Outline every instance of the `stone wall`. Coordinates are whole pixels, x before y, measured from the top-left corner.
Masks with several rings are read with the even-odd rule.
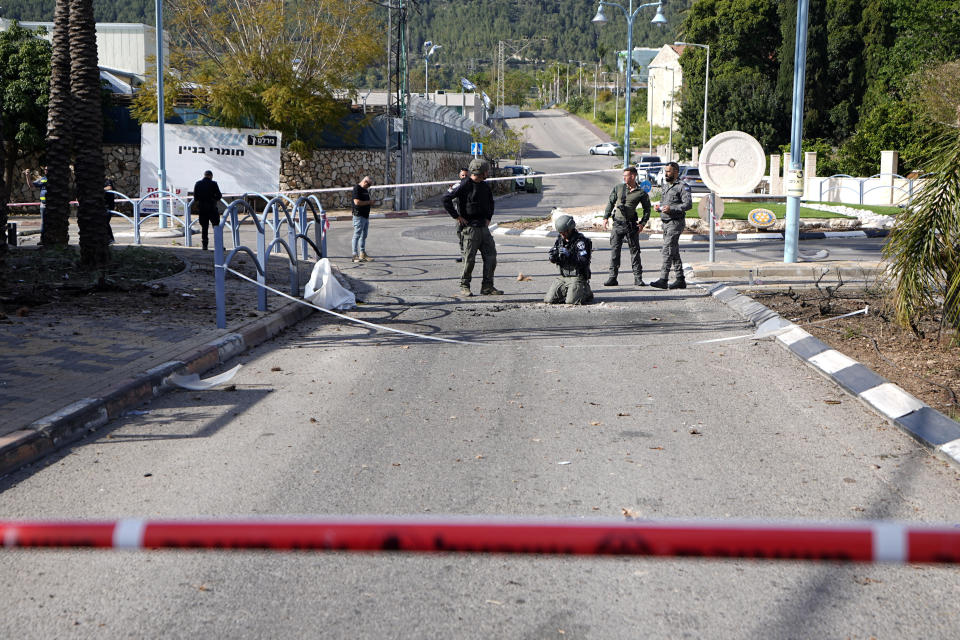
[[[281,152],[280,190],[320,189],[343,187],[351,188],[365,175],[371,175],[375,184],[383,184],[384,154],[383,150],[341,149],[320,149],[307,159],[286,149]],[[413,182],[445,181],[442,185],[413,188],[413,202],[442,193],[456,180],[459,168],[468,166],[471,154],[440,151],[418,151],[413,153]],[[139,197],[140,163],[140,146],[135,145],[104,145],[105,174],[114,180],[116,190],[133,198]],[[36,173],[39,167],[37,159],[33,158],[17,163],[10,202],[34,202],[38,200],[38,191],[27,186],[22,176],[23,170],[29,167]],[[328,209],[351,207],[349,192],[319,194],[322,205]],[[391,189],[387,193],[374,191],[374,199],[391,198],[393,194]],[[496,193],[509,190],[510,182],[502,182],[495,187]],[[399,155],[395,153],[391,163],[391,173],[395,173]],[[17,207],[11,211],[36,213],[36,210]]]
[[[310,157],[303,157],[293,152],[283,151],[281,157],[280,190],[297,190],[353,187],[364,175],[370,175],[375,185],[384,183],[384,152],[380,150],[323,149],[314,151]],[[444,181],[444,185],[413,187],[413,201],[417,202],[433,195],[443,193],[451,182],[456,181],[459,168],[467,166],[472,158],[469,154],[440,151],[414,151],[412,182]],[[325,209],[351,208],[350,191],[341,192],[317,194]],[[387,183],[394,183],[400,154],[395,153],[391,159],[391,177]],[[373,190],[372,195],[376,200],[393,197],[392,191]]]
[[[114,180],[116,190],[133,198],[139,196],[140,149],[139,145],[104,145],[105,176]],[[35,179],[39,174],[39,158],[35,156],[21,160],[16,164],[10,198],[10,203],[29,202],[37,202],[39,198],[39,191],[26,183],[23,177],[23,171],[29,168],[33,173]],[[10,213],[38,213],[37,207],[13,207]]]

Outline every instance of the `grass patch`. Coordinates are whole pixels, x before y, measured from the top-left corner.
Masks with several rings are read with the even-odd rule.
[[[866,205],[830,202],[810,202],[810,204],[818,204],[836,206],[842,206],[855,209],[869,211],[880,215],[895,216],[904,211],[901,207],[890,205]]]
[[[773,202],[755,202],[725,202],[723,219],[746,220],[749,212],[754,209],[759,208],[767,209],[773,212],[777,219],[784,219],[786,215],[786,204]],[[809,208],[801,206],[799,210],[799,217],[811,219],[838,218],[848,218],[849,216]]]

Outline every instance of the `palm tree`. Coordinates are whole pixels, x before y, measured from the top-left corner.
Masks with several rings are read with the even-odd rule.
[[[904,326],[914,326],[917,316],[942,303],[944,320],[960,329],[960,226],[960,132],[948,130],[934,147],[929,168],[933,172],[915,198],[912,205],[900,215],[883,253],[891,262],[891,270],[895,283],[893,292],[897,321]]]
[[[50,91],[48,107],[46,154],[48,180],[44,226],[41,242],[44,246],[66,246],[69,241],[70,166],[72,147],[72,138],[70,80],[70,13],[69,0],[56,0],[52,41]]]
[[[70,86],[74,110],[73,129],[75,133],[75,170],[78,205],[78,221],[81,264],[88,268],[96,268],[107,264],[110,259],[109,243],[110,239],[109,220],[103,193],[104,175],[101,89],[98,65],[94,14],[92,0],[70,0]]]
[[[960,329],[960,106],[960,60],[930,66],[917,74],[913,81],[919,109],[941,132],[931,145],[928,169],[931,173],[909,207],[899,216],[883,253],[890,261],[895,285],[892,293],[898,322],[904,326],[914,327],[919,315],[942,304],[942,321]]]

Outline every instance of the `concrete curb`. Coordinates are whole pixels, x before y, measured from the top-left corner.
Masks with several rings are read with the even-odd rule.
[[[101,397],[82,399],[11,434],[0,437],[0,478],[93,432],[131,409],[173,388],[168,381],[171,375],[201,373],[227,362],[238,355],[274,337],[313,313],[314,309],[295,303],[290,303],[276,311],[240,327],[236,332],[227,334],[206,345],[185,352],[176,360],[161,364],[134,378],[120,382]]]
[[[808,232],[799,234],[799,239],[855,238],[870,237],[883,237],[889,234],[887,229],[869,229],[865,230],[832,232]],[[767,241],[783,241],[783,235],[779,233],[730,233],[716,235],[715,241],[737,241],[744,242]],[[491,225],[491,232],[495,235],[533,237],[557,237],[557,231],[532,229],[524,230]],[[706,234],[682,234],[679,242],[708,242],[710,236]],[[609,232],[586,231],[581,233],[588,238],[597,239],[604,239],[609,237]],[[641,240],[658,240],[664,238],[662,233],[639,234]]]
[[[757,327],[757,335],[776,331],[774,338],[777,342],[834,383],[941,457],[960,467],[960,423],[954,421],[875,373],[862,364],[833,349],[798,326],[761,304],[725,284],[703,285],[713,297],[729,306]]]

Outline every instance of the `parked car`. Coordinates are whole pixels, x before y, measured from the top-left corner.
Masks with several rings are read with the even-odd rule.
[[[658,155],[641,155],[636,165],[638,172],[638,177],[641,181],[645,179],[653,183],[656,175],[660,169],[665,164]]]
[[[687,184],[691,189],[691,193],[709,193],[710,191],[701,178],[698,167],[691,165],[680,165],[679,170],[679,179]],[[654,178],[651,182],[657,186],[662,186],[664,178],[664,167],[657,168]]]
[[[515,176],[519,176],[515,180],[515,190],[520,190],[535,194],[538,190],[538,185],[539,179],[527,178],[523,176],[532,176],[538,173],[527,165],[506,165],[501,167]]]
[[[622,147],[619,143],[613,142],[604,142],[591,146],[588,151],[590,155],[604,155],[613,156],[621,154],[623,153]]]
[[[680,180],[686,183],[691,189],[691,193],[709,193],[710,189],[704,183],[700,175],[699,168],[694,166],[684,165],[680,171]]]

